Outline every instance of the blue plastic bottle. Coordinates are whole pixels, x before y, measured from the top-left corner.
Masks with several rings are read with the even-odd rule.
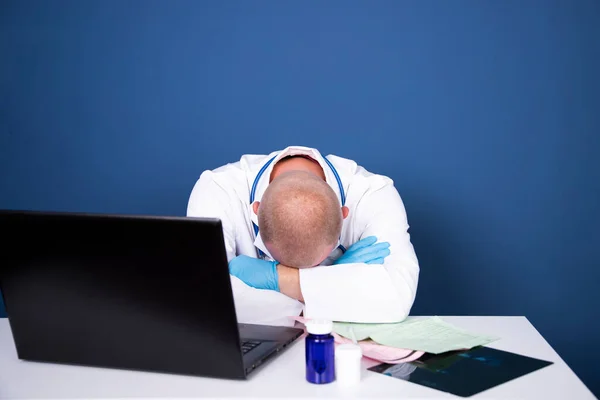
[[[331,333],[333,328],[332,322],[324,320],[310,320],[305,323],[308,334],[305,340],[306,366],[306,380],[311,383],[318,384],[326,384],[335,381],[335,349],[334,338]]]

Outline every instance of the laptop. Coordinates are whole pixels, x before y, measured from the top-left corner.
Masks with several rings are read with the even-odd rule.
[[[231,379],[245,379],[260,365],[280,352],[302,335],[303,329],[237,323],[221,221],[217,218],[168,217],[4,210],[0,212],[0,225],[5,237],[0,248],[0,286],[19,359],[33,361]]]

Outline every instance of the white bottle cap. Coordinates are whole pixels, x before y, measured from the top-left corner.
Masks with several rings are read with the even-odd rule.
[[[361,366],[362,352],[361,347],[355,344],[341,344],[336,347],[335,352],[335,362],[336,380],[340,385],[347,386],[358,384],[361,379]]]
[[[321,319],[316,319],[312,320],[307,320],[305,324],[308,334],[323,335],[330,334],[333,329],[333,325],[332,321]]]

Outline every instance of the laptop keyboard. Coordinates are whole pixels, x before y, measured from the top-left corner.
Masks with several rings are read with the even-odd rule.
[[[250,340],[246,340],[241,342],[241,346],[243,354],[245,354],[247,353],[258,346],[261,342],[259,341]]]

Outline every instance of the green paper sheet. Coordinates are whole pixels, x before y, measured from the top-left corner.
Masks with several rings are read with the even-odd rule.
[[[364,340],[369,338],[378,343],[387,346],[406,349],[423,351],[428,353],[437,354],[455,350],[467,349],[488,344],[499,339],[498,337],[474,334],[454,326],[436,316],[429,318],[412,317],[400,323],[386,324],[334,323],[334,331],[341,336],[351,339],[350,326],[353,329],[357,340]]]

